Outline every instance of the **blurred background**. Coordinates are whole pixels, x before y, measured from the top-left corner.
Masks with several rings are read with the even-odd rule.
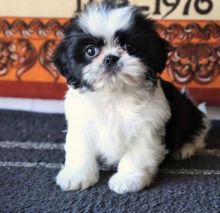
[[[59,74],[54,66],[51,62],[51,57],[56,46],[63,37],[63,29],[69,18],[75,14],[80,13],[86,3],[93,1],[85,0],[0,0],[0,108],[19,108],[36,110],[45,109],[62,112],[62,100],[64,96],[66,88],[65,81]],[[160,35],[172,44],[174,48],[170,53],[166,68],[163,74],[163,78],[172,82],[181,89],[187,89],[196,103],[206,103],[213,111],[217,110],[220,105],[220,16],[218,11],[220,7],[220,0],[186,0],[182,1],[178,0],[121,0],[120,3],[128,3],[137,5],[150,17],[157,20],[157,29]],[[52,103],[53,108],[45,103]]]

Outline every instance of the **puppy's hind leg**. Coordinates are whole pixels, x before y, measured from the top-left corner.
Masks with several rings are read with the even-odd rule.
[[[182,160],[187,159],[191,157],[197,152],[205,147],[205,139],[210,128],[210,125],[208,119],[204,117],[202,123],[203,121],[203,128],[194,136],[193,141],[194,142],[184,144],[182,148],[178,151],[175,151],[172,155],[173,158],[177,160]]]

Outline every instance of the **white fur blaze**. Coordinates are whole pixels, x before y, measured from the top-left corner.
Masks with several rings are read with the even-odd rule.
[[[117,8],[110,10],[109,10],[105,8],[107,7],[94,4],[93,6],[89,7],[87,11],[80,16],[79,23],[85,32],[88,32],[94,36],[103,36],[110,43],[116,31],[123,29],[125,29],[131,24],[132,20],[132,7],[129,6],[121,8]]]

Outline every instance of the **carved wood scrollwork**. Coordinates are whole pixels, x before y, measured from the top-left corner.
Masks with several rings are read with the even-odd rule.
[[[5,42],[0,40],[0,76],[5,75],[7,74],[10,68],[11,63],[12,59],[10,56],[10,53],[8,49],[9,42]]]
[[[205,24],[201,24],[194,22],[186,24],[178,23],[172,23],[168,25],[158,21],[157,25],[157,29],[160,35],[174,45],[174,50],[170,52],[167,64],[167,70],[170,76],[176,83],[183,84],[189,83],[191,81],[195,81],[203,84],[212,82],[220,72],[220,27],[219,22],[206,22]],[[29,70],[38,62],[39,62],[43,69],[51,75],[54,81],[58,81],[59,75],[51,60],[54,50],[59,41],[63,38],[63,31],[68,21],[62,22],[56,19],[51,19],[42,21],[41,19],[34,19],[27,21],[22,19],[18,19],[11,21],[4,19],[0,19],[0,77],[9,73],[12,68],[16,68],[16,74],[17,80],[21,80],[23,75]],[[40,46],[35,44],[35,40],[40,41]]]
[[[185,44],[178,46],[170,53],[169,58],[167,64],[167,69],[171,77],[175,82],[182,83],[187,83],[193,80],[197,81],[199,83],[209,83],[214,80],[219,72],[220,68],[220,46],[215,47],[205,43],[199,44]]]
[[[67,21],[63,24],[61,24],[58,20],[54,19],[52,19],[46,22],[47,23],[44,22],[40,19],[34,19],[27,23],[23,20],[21,19],[17,19],[10,23],[10,22],[4,19],[0,19],[0,33],[1,33],[7,37],[12,37],[18,34],[22,37],[27,38],[35,35],[36,36],[40,38],[45,38],[52,35],[56,37],[59,41],[63,36],[63,30],[68,21]]]
[[[173,23],[168,26],[166,26],[160,23],[157,23],[157,30],[161,36],[162,37],[168,41],[172,42],[175,40],[179,40],[177,41],[184,42],[189,41],[193,39],[198,39],[204,42],[206,39],[206,41],[210,39],[211,38],[215,39],[219,39],[220,35],[220,27],[217,23],[213,22],[208,22],[205,26],[201,27],[198,23],[193,22],[188,24],[185,26],[180,25],[182,24],[177,23]]]
[[[54,80],[55,81],[57,81],[59,77],[59,74],[54,64],[51,62],[52,60],[53,53],[58,43],[57,41],[53,40],[47,40],[41,47],[39,53],[39,60],[42,66],[50,73]]]
[[[31,42],[29,40],[25,39],[17,39],[19,40],[6,42],[2,40],[0,40],[0,75],[6,75],[12,67],[16,68],[16,76],[20,81],[22,76],[22,75],[30,69],[35,63],[37,59],[37,53],[35,48]]]

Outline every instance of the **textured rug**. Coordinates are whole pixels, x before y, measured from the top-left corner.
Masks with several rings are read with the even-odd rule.
[[[208,145],[204,150],[189,160],[180,161],[166,160],[161,166],[160,171],[153,185],[140,192],[123,195],[119,195],[109,190],[108,185],[108,180],[115,171],[100,170],[100,181],[95,186],[83,191],[78,191],[62,192],[55,184],[54,179],[60,167],[64,160],[64,155],[63,146],[66,126],[63,114],[45,114],[25,112],[7,111],[2,110],[0,113],[0,212],[74,212],[78,213],[83,212],[136,212],[140,213],[153,212],[220,212],[220,121],[212,121],[212,126],[207,141]]]

